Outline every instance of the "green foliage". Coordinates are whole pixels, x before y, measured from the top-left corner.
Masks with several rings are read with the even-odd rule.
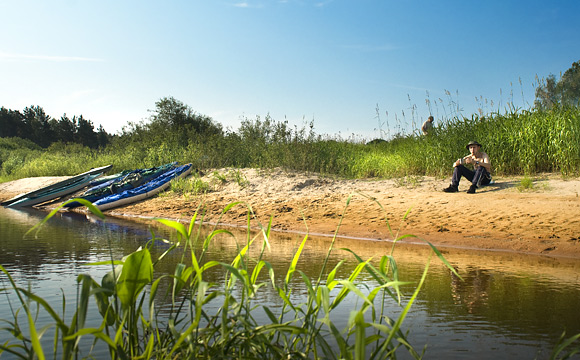
[[[10,110],[3,107],[0,110],[0,138],[4,138],[17,137],[29,140],[38,145],[45,148],[56,142],[71,143],[75,143],[94,148],[103,147],[108,144],[111,136],[105,132],[101,125],[96,132],[92,122],[82,116],[74,116],[71,120],[65,114],[59,119],[52,118],[44,112],[43,108],[39,106],[32,106],[24,109],[22,112]]]
[[[573,63],[571,67],[565,72],[559,80],[552,74],[547,77],[536,89],[536,95],[535,106],[541,109],[549,109],[557,105],[564,106],[580,106],[580,61],[578,61]]]
[[[237,256],[228,264],[204,259],[212,241],[218,235],[235,237],[231,232],[214,228],[208,235],[202,235],[201,225],[196,229],[197,211],[187,227],[179,222],[163,219],[157,220],[177,232],[177,239],[159,258],[153,258],[149,250],[155,241],[169,241],[155,236],[147,245],[122,258],[90,265],[111,265],[111,271],[105,275],[100,284],[87,275],[78,276],[79,293],[75,312],[70,324],[43,299],[16,285],[10,274],[0,265],[0,269],[7,277],[11,285],[2,291],[12,291],[17,297],[19,310],[15,310],[13,321],[3,319],[4,326],[0,329],[5,335],[0,350],[24,358],[43,357],[48,350],[39,339],[51,325],[56,328],[50,350],[53,354],[62,353],[63,359],[80,355],[80,338],[85,337],[106,345],[112,359],[141,358],[145,359],[204,358],[232,359],[237,358],[268,359],[307,358],[348,359],[394,359],[397,349],[406,349],[413,358],[421,357],[409,343],[403,330],[403,323],[425,280],[428,268],[429,260],[422,277],[411,297],[402,296],[400,286],[408,284],[399,279],[397,265],[392,253],[381,257],[378,267],[352,253],[358,263],[346,280],[335,276],[343,261],[328,273],[325,269],[337,236],[333,239],[317,279],[309,279],[297,266],[308,237],[304,238],[282,277],[276,276],[273,266],[262,258],[269,245],[270,226],[261,226],[256,236],[251,237],[249,218],[256,218],[248,205],[248,234],[245,244],[235,239],[239,245]],[[345,328],[340,330],[333,320],[333,314],[347,297],[357,297],[358,301]],[[156,267],[168,253],[182,250],[181,261],[171,274],[155,274]],[[255,302],[267,287],[278,294],[281,307],[257,306]],[[103,321],[98,328],[85,327],[87,315],[92,310],[91,297]],[[217,267],[223,269],[224,281],[218,285],[206,281],[206,271]],[[392,320],[385,312],[383,303],[388,301],[401,305],[402,313]],[[374,287],[357,280],[362,272],[367,272],[377,282]],[[44,312],[52,323],[38,330],[37,319]],[[23,331],[19,325],[20,309],[26,315],[28,331]],[[293,294],[294,286],[307,289],[305,296],[297,299]],[[436,248],[427,243],[452,272],[457,273]],[[268,321],[257,321],[257,311],[267,315]],[[56,214],[59,209],[55,209],[36,228]],[[259,246],[259,252],[249,251],[255,241]],[[394,234],[395,242],[410,236]],[[233,203],[224,208],[224,213],[240,203]],[[89,207],[99,217],[104,217],[95,207]],[[93,356],[84,350],[83,356]],[[570,344],[564,343],[561,352]]]
[[[123,130],[123,135],[121,141],[124,147],[128,144],[135,145],[156,143],[159,144],[166,144],[174,148],[185,148],[191,143],[211,141],[211,138],[216,137],[220,138],[223,134],[222,126],[214,121],[209,117],[197,113],[188,106],[172,97],[165,97],[155,103],[156,107],[147,121],[143,121],[139,123],[129,123]]]
[[[186,179],[182,178],[175,179],[171,182],[171,186],[170,191],[180,194],[185,195],[199,195],[207,193],[211,190],[210,184],[209,184],[198,177],[195,175]]]
[[[106,164],[113,164],[113,171],[152,167],[169,162],[190,163],[197,169],[234,168],[280,168],[353,178],[389,178],[411,176],[450,176],[452,161],[466,154],[465,144],[476,139],[490,156],[493,174],[506,175],[532,174],[544,172],[560,172],[567,176],[580,174],[580,106],[555,106],[549,109],[534,109],[530,111],[513,111],[505,114],[493,113],[488,116],[455,117],[438,123],[428,136],[408,135],[366,145],[337,137],[315,135],[313,123],[305,123],[302,128],[291,128],[286,121],[280,122],[268,117],[242,120],[239,130],[222,132],[220,127],[193,125],[200,117],[186,106],[173,99],[164,99],[150,125],[141,124],[115,139],[104,148],[94,149],[57,142],[45,150],[30,147],[30,142],[17,145],[17,140],[3,140],[0,144],[0,178],[5,179],[38,176],[71,175]],[[174,113],[187,120],[171,121],[164,119]],[[183,123],[188,126],[168,130]]]
[[[518,190],[523,191],[527,190],[531,190],[534,186],[533,180],[526,176],[520,182],[519,187],[518,185]]]

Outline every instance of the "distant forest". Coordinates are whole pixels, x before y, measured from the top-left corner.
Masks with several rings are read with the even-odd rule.
[[[29,106],[22,111],[6,109],[5,107],[0,107],[0,138],[18,137],[23,139],[27,139],[44,148],[48,148],[52,143],[74,143],[89,147],[94,149],[104,147],[111,141],[112,135],[108,134],[101,125],[95,130],[93,123],[81,115],[70,118],[65,114],[58,119],[52,117],[46,114],[42,107],[38,106]]]
[[[211,118],[197,113],[187,105],[172,97],[165,97],[155,103],[156,107],[149,118],[138,123],[128,122],[120,135],[109,135],[101,125],[96,129],[91,121],[81,115],[70,118],[65,114],[58,119],[52,118],[39,106],[28,106],[22,111],[0,108],[0,138],[19,138],[28,140],[45,149],[55,143],[78,144],[93,149],[104,148],[108,145],[124,146],[133,142],[144,144],[177,144],[181,146],[196,143],[212,144],[216,146],[224,141],[231,147],[234,143],[247,140],[252,143],[252,149],[256,150],[260,143],[267,144],[278,143],[285,144],[299,140],[308,142],[323,138],[314,133],[314,125],[312,121],[307,128],[291,128],[287,121],[282,122],[276,121],[268,115],[262,121],[258,115],[255,120],[243,119],[237,132],[226,130]],[[536,89],[535,111],[547,111],[554,108],[571,106],[576,110],[580,105],[580,60],[573,64],[558,80],[554,74],[543,80],[539,80],[539,85]],[[461,115],[454,119],[441,119],[439,128],[443,128],[457,120],[461,122],[467,119]],[[392,140],[397,140],[406,135],[397,133]],[[251,150],[245,149],[242,153],[247,154]]]

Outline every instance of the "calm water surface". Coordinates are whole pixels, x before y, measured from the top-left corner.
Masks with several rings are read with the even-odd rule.
[[[427,280],[402,327],[410,331],[409,340],[418,351],[427,345],[426,359],[454,358],[469,359],[547,359],[563,330],[569,335],[580,333],[580,260],[523,255],[501,252],[476,252],[442,249],[449,262],[456,268],[465,281],[458,280],[436,258],[432,258]],[[0,264],[9,270],[20,286],[28,286],[56,308],[61,308],[63,293],[72,309],[76,295],[76,277],[80,274],[89,274],[98,280],[111,268],[107,266],[86,266],[92,262],[110,260],[111,253],[116,260],[134,251],[151,239],[150,225],[118,219],[108,219],[104,222],[78,214],[60,214],[48,222],[36,236],[23,234],[47,214],[29,209],[25,211],[0,208]],[[399,266],[401,280],[417,283],[427,262],[429,251],[426,246],[398,244],[394,254]],[[271,238],[272,247],[266,258],[274,267],[278,276],[283,277],[296,248],[304,236],[283,234]],[[310,237],[298,267],[312,278],[317,278],[331,238]],[[376,259],[390,252],[392,243],[339,238],[335,248],[349,248],[365,259],[372,257]],[[214,238],[209,253],[211,259],[230,263],[236,253],[236,241],[224,236]],[[332,254],[330,268],[343,259],[347,259],[338,278],[347,278],[356,264],[352,254],[337,249]],[[0,319],[13,319],[6,295],[2,293],[0,300]],[[157,271],[170,273],[182,255],[177,253],[167,259]],[[273,309],[282,305],[274,292],[261,294],[263,303]],[[347,324],[349,309],[355,305],[356,298],[352,298],[342,306],[345,319],[335,319],[338,325]],[[401,310],[396,304],[388,303],[386,312],[395,319]],[[172,234],[161,226],[152,229],[158,235],[171,238]],[[305,293],[300,281],[296,281],[293,295],[300,297]],[[152,252],[160,253],[168,247],[159,241]],[[97,312],[87,326],[97,326],[101,323]],[[235,237],[241,244],[247,239],[241,230]],[[360,277],[361,282],[373,283],[372,279],[365,274]],[[414,286],[403,289],[407,297],[412,294]],[[1,287],[7,286],[5,275],[1,275]],[[216,272],[214,282],[224,277]],[[97,351],[96,356],[106,357],[106,353]]]

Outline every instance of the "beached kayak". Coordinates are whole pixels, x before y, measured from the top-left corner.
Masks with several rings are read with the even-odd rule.
[[[192,164],[187,164],[175,168],[165,172],[148,182],[138,187],[102,198],[94,202],[94,205],[102,211],[121,206],[149,198],[168,188],[172,179],[179,178],[183,178],[189,175],[192,170]]]
[[[22,207],[31,206],[52,200],[75,192],[85,187],[93,180],[101,176],[107,171],[111,169],[112,165],[109,165],[93,169],[86,172],[69,178],[64,180],[27,193],[21,194],[9,200],[0,203],[0,205],[8,207]]]
[[[139,169],[121,172],[115,177],[107,181],[88,188],[87,190],[77,197],[84,199],[93,203],[98,200],[105,197],[123,192],[123,191],[136,188],[158,177],[164,173],[175,168],[178,162],[173,162],[161,166],[143,169]],[[81,202],[72,202],[65,205],[66,208],[72,208],[81,206]],[[95,184],[94,180],[91,184]]]

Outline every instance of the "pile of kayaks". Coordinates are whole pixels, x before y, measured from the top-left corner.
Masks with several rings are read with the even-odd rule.
[[[19,195],[13,198],[3,202],[0,205],[7,207],[23,207],[32,206],[65,196],[85,188],[90,182],[100,177],[107,171],[111,169],[112,165],[92,169],[86,172],[69,178],[64,180],[39,189]]]
[[[124,171],[113,175],[103,176],[105,172],[111,169],[111,165],[91,170],[60,182],[16,197],[0,204],[9,207],[18,207],[31,206],[53,200],[76,192],[88,187],[78,198],[82,198],[91,202],[101,210],[105,210],[125,205],[151,197],[168,188],[171,181],[176,178],[183,178],[189,175],[192,169],[192,164],[179,165],[175,162],[156,167]],[[64,206],[69,209],[82,205],[78,202],[72,202]]]

